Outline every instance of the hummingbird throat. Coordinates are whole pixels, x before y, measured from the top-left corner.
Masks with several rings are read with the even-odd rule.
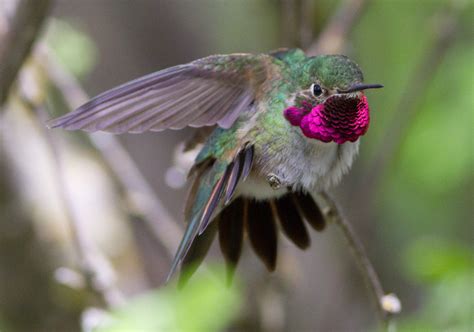
[[[302,132],[306,137],[316,139],[325,142],[334,142],[338,144],[342,144],[348,141],[354,142],[361,136],[365,134],[368,128],[370,119],[369,112],[369,108],[365,94],[359,98],[340,96],[330,96],[325,102],[313,107],[310,103],[304,101],[302,107],[293,106],[284,110],[284,117],[294,126],[299,126]]]

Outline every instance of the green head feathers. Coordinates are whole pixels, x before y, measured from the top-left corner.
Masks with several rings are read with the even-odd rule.
[[[348,88],[355,83],[361,83],[363,80],[363,75],[357,64],[344,55],[321,55],[307,58],[303,66],[304,85],[309,85],[318,80],[320,84],[326,88],[331,89],[337,88],[342,89]]]

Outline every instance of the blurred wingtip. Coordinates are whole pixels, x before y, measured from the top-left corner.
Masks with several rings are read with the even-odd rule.
[[[62,116],[54,118],[47,120],[45,124],[48,129],[62,128],[68,130],[73,130],[68,124],[69,119],[70,121],[70,113],[69,113]]]
[[[175,258],[175,260],[173,262],[169,272],[165,280],[165,283],[168,284],[171,280],[177,269],[179,265],[180,261],[179,259]]]
[[[58,119],[49,119],[51,120],[47,120],[45,123],[46,128],[50,129],[54,129],[58,127],[60,125],[58,125],[56,120]]]

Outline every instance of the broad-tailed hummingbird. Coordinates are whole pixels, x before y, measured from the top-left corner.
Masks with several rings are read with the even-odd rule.
[[[304,220],[316,230],[322,230],[325,224],[322,214],[312,195],[338,183],[344,173],[349,170],[358,151],[359,138],[366,133],[369,125],[369,107],[363,90],[383,87],[378,84],[364,84],[362,72],[354,62],[344,55],[323,55],[308,57],[299,49],[287,49],[264,54],[243,54],[215,55],[159,71],[124,84],[99,95],[72,112],[49,122],[50,127],[60,127],[71,130],[104,131],[115,133],[137,133],[197,126],[206,135],[198,135],[189,147],[203,143],[190,172],[192,182],[185,209],[187,227],[174,259],[169,276],[181,265],[201,262],[217,233],[222,252],[231,271],[240,258],[244,234],[247,234],[253,248],[269,270],[275,270],[277,254],[277,222],[285,235],[300,248],[306,249],[311,242]]]

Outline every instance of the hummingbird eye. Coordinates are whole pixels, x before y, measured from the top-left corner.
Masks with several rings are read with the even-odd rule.
[[[315,97],[319,97],[323,92],[323,90],[319,84],[317,84],[313,83],[310,88],[310,89],[312,93]]]

